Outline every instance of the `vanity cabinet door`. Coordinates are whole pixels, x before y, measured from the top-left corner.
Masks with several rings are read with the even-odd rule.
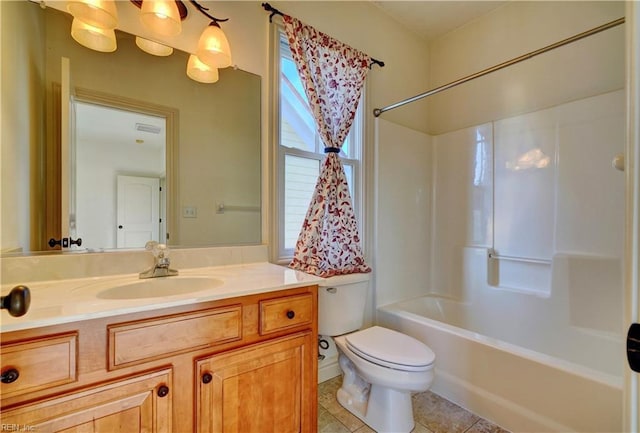
[[[49,399],[39,401],[7,410],[3,410],[2,417],[3,430],[44,432],[87,433],[96,432],[123,433],[150,432],[171,433],[172,407],[171,389],[172,379],[171,370],[162,370],[155,372],[129,378],[97,387]]]
[[[196,362],[197,385],[196,402],[198,433],[205,433],[266,433],[271,432],[286,433],[315,431],[317,406],[315,381],[317,373],[313,368],[315,352],[311,332],[301,333],[202,359]]]

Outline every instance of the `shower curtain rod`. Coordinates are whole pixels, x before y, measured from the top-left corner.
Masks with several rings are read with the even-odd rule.
[[[374,117],[378,117],[383,113],[421,99],[441,92],[496,71],[526,60],[538,55],[595,34],[622,24],[626,21],[623,17],[594,28],[547,46],[512,59],[475,73],[409,98],[382,108],[377,108],[373,110]]]

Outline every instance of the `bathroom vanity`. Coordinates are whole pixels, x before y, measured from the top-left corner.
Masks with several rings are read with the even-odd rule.
[[[32,311],[20,318],[10,318],[3,310],[1,350],[2,375],[1,394],[2,425],[22,431],[108,432],[311,432],[317,427],[317,278],[267,263],[201,269],[192,275],[164,278],[159,284],[192,285],[197,277],[204,280],[195,292],[181,290],[163,297],[150,297],[140,285],[134,275],[37,283],[32,291]],[[207,288],[207,280],[212,274],[216,283]]]

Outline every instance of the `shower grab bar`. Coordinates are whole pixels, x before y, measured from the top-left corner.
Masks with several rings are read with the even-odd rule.
[[[491,259],[511,261],[536,264],[551,265],[552,261],[545,259],[539,259],[523,257],[503,255],[496,254],[495,251],[488,251],[488,258]]]

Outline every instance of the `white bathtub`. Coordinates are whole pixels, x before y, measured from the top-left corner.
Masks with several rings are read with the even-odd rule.
[[[408,334],[428,344],[436,355],[436,378],[431,390],[513,432],[619,432],[622,428],[622,345],[620,339],[605,333],[591,332],[569,325],[561,329],[554,323],[552,329],[545,329],[544,320],[538,321],[535,333],[527,332],[528,326],[508,326],[502,319],[499,308],[491,312],[481,303],[462,303],[436,297],[428,296],[380,307],[377,320],[379,324]],[[500,293],[503,304],[536,303],[531,299],[517,293]],[[518,322],[526,325],[528,321],[526,314]],[[492,332],[503,333],[497,338],[488,336]],[[523,348],[524,343],[536,349]],[[536,311],[535,306],[527,311]]]

